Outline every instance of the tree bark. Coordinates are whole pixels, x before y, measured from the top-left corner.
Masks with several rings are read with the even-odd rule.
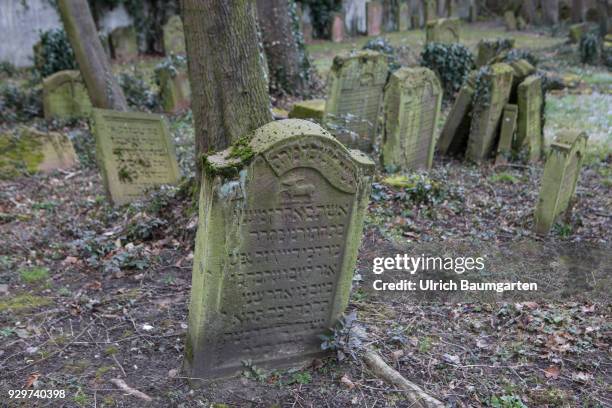
[[[309,67],[302,36],[298,26],[294,26],[294,22],[295,4],[293,0],[257,0],[257,14],[269,71],[270,81],[270,89],[273,93],[284,92],[293,95],[302,95],[308,86]]]
[[[584,21],[584,0],[572,0],[571,7],[571,16],[572,22],[577,23]]]
[[[201,155],[226,148],[241,137],[272,120],[267,80],[263,63],[263,57],[259,50],[255,0],[181,0],[181,9],[184,25],[189,74],[192,91],[192,108],[194,120],[196,140],[196,175],[199,183],[202,163]]]
[[[127,102],[122,90],[112,73],[110,63],[100,41],[87,0],[58,0],[58,6],[61,18],[66,32],[73,49],[92,104],[95,108],[109,109],[121,111],[128,111]]]
[[[600,36],[604,37],[608,34],[611,29],[610,14],[610,6],[608,0],[597,0],[597,8],[599,16],[599,24]]]
[[[540,23],[537,13],[537,6],[535,0],[524,0],[521,8],[521,12],[524,18],[531,24],[536,25]]]
[[[550,25],[557,25],[559,21],[559,0],[541,0],[542,8],[542,12],[544,23]]]

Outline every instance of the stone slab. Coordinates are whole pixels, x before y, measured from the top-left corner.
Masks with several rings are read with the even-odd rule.
[[[530,75],[518,87],[518,129],[515,150],[527,150],[529,159],[532,162],[540,159],[543,147],[542,106],[544,96],[542,90],[542,78],[536,75]]]
[[[289,118],[302,119],[312,119],[318,121],[322,121],[324,117],[325,109],[325,99],[315,99],[313,100],[308,100],[304,101],[296,102],[289,113]]]
[[[461,23],[460,19],[454,18],[444,18],[426,22],[426,42],[428,43],[432,42],[443,43],[455,43],[460,42],[460,29]]]
[[[87,117],[91,115],[92,105],[86,88],[79,71],[73,70],[63,70],[43,79],[43,110],[45,119],[49,120],[54,119],[70,119]]]
[[[512,154],[512,148],[517,125],[518,107],[517,105],[507,104],[504,109],[502,117],[502,124],[500,134],[500,138],[497,149],[497,154],[495,164],[498,165],[507,163],[510,159]]]
[[[469,134],[473,96],[474,96],[474,90],[476,73],[475,71],[470,74],[465,84],[461,87],[457,97],[447,117],[437,143],[437,149],[441,154],[448,155],[461,155],[465,153]]]
[[[370,36],[376,36],[380,35],[382,31],[383,17],[383,6],[382,2],[378,1],[370,1],[366,3],[366,13],[367,35]]]
[[[127,27],[120,27],[113,30],[109,35],[109,40],[112,52],[114,58],[120,61],[129,61],[138,57],[138,41],[136,32],[133,26],[129,26]]]
[[[177,55],[186,53],[184,30],[182,21],[179,15],[174,15],[168,19],[167,23],[163,27],[163,43],[164,51],[167,56],[173,54]]]

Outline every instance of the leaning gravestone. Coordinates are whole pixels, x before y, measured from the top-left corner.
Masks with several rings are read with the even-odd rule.
[[[404,169],[431,168],[435,144],[435,131],[440,113],[442,95],[442,91],[440,83],[434,72],[426,68],[401,68],[393,73],[385,89],[383,108],[384,112],[384,131],[382,151],[383,163],[385,167],[392,167]]]
[[[384,86],[388,75],[388,65],[386,55],[373,51],[366,50],[357,52],[341,54],[335,57],[328,79],[329,89],[325,107],[325,121],[339,140],[349,147],[358,148],[364,151],[371,151],[375,139]]]
[[[543,173],[539,198],[535,213],[535,229],[538,234],[545,235],[549,232],[557,216],[567,209],[574,194],[587,144],[588,137],[585,132],[575,131],[562,131],[555,139],[550,148]]]
[[[432,42],[443,43],[456,43],[460,41],[460,20],[455,18],[448,19],[446,18],[429,21],[426,26],[426,42],[428,43]]]
[[[243,369],[243,360],[249,360],[258,367],[283,367],[306,361],[321,355],[320,335],[335,324],[347,306],[375,164],[360,152],[347,149],[320,126],[304,120],[289,119],[269,123],[255,131],[247,145],[237,146],[207,157],[200,193],[199,224],[195,248],[185,365],[188,377],[208,379],[235,375]]]
[[[96,140],[96,150],[98,162],[103,178],[108,197],[113,204],[118,205],[128,203],[141,197],[147,189],[164,184],[177,184],[180,176],[174,149],[167,126],[162,116],[152,114],[94,109],[92,117],[93,132]]]
[[[191,103],[191,93],[189,79],[186,67],[171,67],[161,66],[156,69],[156,75],[160,91],[160,96],[161,104],[165,112],[176,112],[188,108]]]
[[[543,146],[542,117],[542,107],[543,101],[542,82],[541,77],[535,75],[531,75],[524,80],[518,87],[518,129],[516,150],[528,149],[529,161],[537,161],[540,157]]]
[[[487,158],[494,148],[499,124],[504,107],[508,101],[512,86],[513,70],[508,64],[500,63],[484,67],[480,69],[476,83],[468,144],[465,157],[473,161],[478,162]]]
[[[113,56],[116,60],[125,61],[132,60],[138,56],[138,43],[135,28],[130,26],[128,27],[120,27],[113,30],[109,35],[109,39]]]
[[[500,138],[497,149],[497,154],[495,164],[498,165],[507,163],[511,156],[512,152],[512,146],[516,128],[518,109],[517,105],[507,104],[504,109],[502,117],[502,124],[500,134]]]
[[[57,169],[67,169],[76,165],[78,160],[70,139],[64,134],[57,132],[43,132],[33,128],[25,128],[17,133],[0,133],[0,179],[8,179],[22,175],[28,175],[43,172],[47,172]]]
[[[511,38],[501,38],[497,39],[484,39],[480,40],[477,47],[478,51],[477,50],[476,66],[479,67],[483,66],[489,63],[494,58],[499,55],[502,51],[509,50],[513,48],[515,43],[515,39]]]
[[[476,71],[473,71],[460,89],[459,93],[446,119],[437,144],[437,148],[440,153],[446,155],[459,155],[465,153],[469,133],[472,105],[475,88]]]
[[[66,70],[57,72],[43,80],[43,109],[45,119],[66,119],[87,117],[91,114],[92,106],[87,90],[83,82],[79,71],[73,70]]]
[[[177,55],[186,53],[185,44],[185,40],[183,24],[181,18],[177,15],[170,17],[167,23],[163,27],[163,43],[164,51],[167,56],[173,54]]]

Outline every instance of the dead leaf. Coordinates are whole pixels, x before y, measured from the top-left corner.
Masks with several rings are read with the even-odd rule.
[[[85,287],[85,289],[90,290],[99,290],[103,287],[102,286],[101,282],[96,280],[87,284]]]
[[[559,377],[560,373],[560,369],[558,366],[552,365],[545,369],[544,368],[544,373],[546,378],[552,379],[556,379]]]
[[[27,379],[24,388],[27,388],[25,389],[32,387],[37,381],[40,376],[41,375],[37,372],[33,372],[35,373],[30,374]]]
[[[62,262],[62,264],[67,265],[75,264],[78,263],[79,259],[73,256],[67,256]]]
[[[340,380],[340,382],[344,384],[347,388],[352,389],[356,386],[355,385],[345,373]]]
[[[446,353],[444,354],[443,354],[442,358],[445,362],[453,364],[458,365],[460,364],[460,360],[459,356],[455,355],[451,355]]]
[[[572,380],[576,382],[583,383],[587,383],[591,380],[593,376],[591,374],[584,372],[578,372],[572,374]]]
[[[391,353],[391,355],[394,361],[398,361],[403,355],[404,357],[404,351],[402,350],[396,350]]]
[[[172,369],[168,371],[168,377],[173,378],[177,376],[178,372],[178,370],[176,369]]]
[[[313,359],[311,366],[314,370],[317,370],[323,367],[323,361],[320,359],[317,358]]]

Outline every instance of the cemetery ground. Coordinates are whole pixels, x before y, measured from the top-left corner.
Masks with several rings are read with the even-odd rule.
[[[197,214],[189,182],[152,192],[144,201],[113,209],[106,201],[93,155],[93,142],[85,121],[53,123],[49,126],[69,132],[82,164],[77,169],[0,182],[0,345],[0,401],[17,406],[142,406],[147,402],[117,389],[111,379],[119,379],[152,398],[151,406],[281,407],[409,406],[402,393],[371,374],[357,355],[359,344],[377,348],[390,366],[450,406],[481,407],[610,406],[612,366],[610,359],[610,239],[612,114],[612,73],[580,65],[564,38],[536,32],[508,33],[491,24],[471,26],[464,36],[472,48],[480,38],[514,36],[517,48],[527,48],[541,60],[539,67],[556,72],[569,87],[547,94],[545,134],[549,140],[558,128],[577,127],[589,132],[589,147],[571,216],[563,218],[545,239],[533,234],[533,212],[538,194],[543,163],[499,166],[470,164],[435,156],[433,170],[400,177],[378,172],[374,186],[345,326],[336,330],[337,352],[302,369],[265,372],[245,362],[243,376],[207,387],[192,389],[181,371]],[[536,297],[452,297],[427,298],[371,291],[373,258],[399,253],[468,256],[485,256],[490,273],[505,277],[526,274],[547,289]],[[169,117],[181,169],[189,175],[193,161],[193,133],[189,112]],[[333,55],[368,41],[363,37],[357,42],[312,44],[308,48],[322,78],[329,68]],[[20,405],[5,398],[9,389],[21,389],[36,382],[39,389],[66,389],[66,400],[30,400]],[[416,62],[425,38],[422,32],[388,34],[404,62]],[[150,84],[157,60],[149,57],[134,64]],[[288,109],[291,98],[274,101],[277,107]],[[132,72],[133,65],[116,66],[117,72]],[[571,280],[577,270],[588,278]]]

